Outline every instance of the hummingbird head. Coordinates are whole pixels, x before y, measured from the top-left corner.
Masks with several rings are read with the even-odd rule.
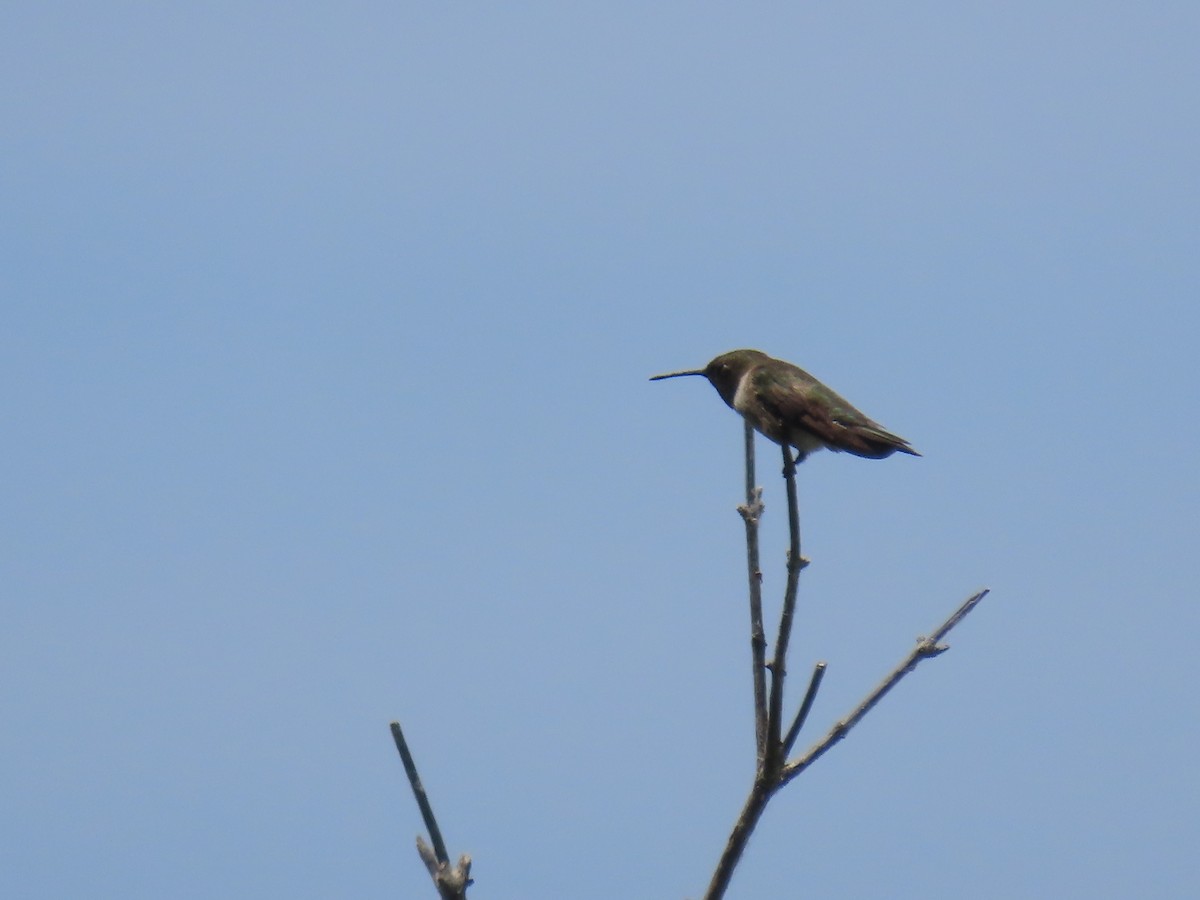
[[[733,401],[742,377],[753,365],[771,359],[764,352],[751,349],[740,349],[725,353],[711,360],[704,369],[683,371],[654,376],[649,380],[660,380],[668,378],[697,375],[706,377],[729,406],[733,407]]]

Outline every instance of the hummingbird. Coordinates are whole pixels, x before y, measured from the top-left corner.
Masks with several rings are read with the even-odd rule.
[[[775,443],[796,448],[799,463],[810,453],[823,447],[872,459],[881,459],[897,451],[916,456],[921,455],[904,439],[886,430],[818,380],[797,366],[753,349],[738,349],[717,356],[704,369],[676,372],[653,376],[651,381],[684,376],[705,376],[728,406],[739,413],[756,430]]]

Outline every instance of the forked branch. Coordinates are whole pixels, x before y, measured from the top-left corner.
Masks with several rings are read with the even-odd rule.
[[[949,648],[940,642],[989,592],[985,589],[970,597],[928,637],[918,639],[915,649],[844,719],[836,723],[823,738],[800,758],[786,762],[812,707],[827,667],[823,661],[816,664],[803,700],[786,733],[782,732],[784,687],[786,676],[786,656],[793,627],[799,572],[809,562],[801,556],[794,460],[788,447],[783,447],[784,473],[787,489],[790,543],[787,561],[787,581],[773,659],[767,664],[761,595],[762,574],[759,565],[758,523],[763,510],[761,488],[755,487],[754,432],[748,422],[745,427],[746,503],[738,508],[746,525],[757,764],[754,780],[743,808],[731,832],[703,900],[722,899],[747,843],[772,796],[842,739],[895,685],[924,659],[939,655]],[[769,668],[772,674],[770,693],[766,692],[765,671]]]

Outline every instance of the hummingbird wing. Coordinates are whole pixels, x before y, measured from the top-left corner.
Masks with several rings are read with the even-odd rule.
[[[883,458],[897,451],[919,456],[906,440],[885,430],[839,395],[798,367],[791,366],[785,377],[774,377],[766,373],[756,372],[752,382],[761,407],[772,419],[778,433],[786,435],[798,430],[814,437],[831,450],[847,452],[865,458]]]

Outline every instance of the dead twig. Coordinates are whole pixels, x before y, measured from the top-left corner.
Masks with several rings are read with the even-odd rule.
[[[787,560],[787,581],[773,659],[767,664],[761,593],[762,574],[759,564],[758,523],[763,511],[761,488],[755,486],[754,465],[754,432],[748,422],[745,427],[746,503],[738,507],[746,526],[757,765],[750,792],[729,836],[703,900],[722,900],[750,837],[772,796],[835,745],[905,676],[923,660],[939,655],[949,647],[939,642],[989,593],[985,588],[968,599],[928,637],[918,639],[915,649],[844,719],[838,722],[820,741],[798,759],[786,762],[812,707],[826,670],[825,662],[817,662],[800,706],[786,733],[781,733],[787,652],[794,623],[799,574],[808,562],[801,555],[795,464],[789,447],[782,448],[787,492],[790,542]],[[768,697],[765,681],[765,670],[771,670],[772,678]]]
[[[797,776],[843,738],[902,678],[912,672],[921,661],[937,656],[949,649],[948,645],[940,643],[941,639],[981,602],[990,590],[983,589],[970,597],[937,628],[931,636],[919,638],[914,648],[907,657],[866,696],[846,718],[837,722],[825,736],[801,757],[784,765],[780,785],[785,784]]]
[[[737,507],[745,523],[747,547],[747,558],[751,628],[752,671],[757,760],[760,766],[765,763],[766,757],[768,722],[765,677],[765,658],[766,642],[763,621],[761,596],[762,576],[759,559],[758,525],[764,509],[762,502],[762,489],[755,485],[754,429],[747,420],[744,427],[745,473],[745,485],[746,503]]]
[[[393,721],[390,726],[393,737],[413,793],[432,843],[432,848],[419,834],[416,839],[417,852],[425,864],[442,900],[466,900],[466,889],[473,882],[470,877],[471,857],[466,854],[461,855],[457,863],[451,865],[445,844],[429,801],[416,769],[415,763],[398,721]]]

